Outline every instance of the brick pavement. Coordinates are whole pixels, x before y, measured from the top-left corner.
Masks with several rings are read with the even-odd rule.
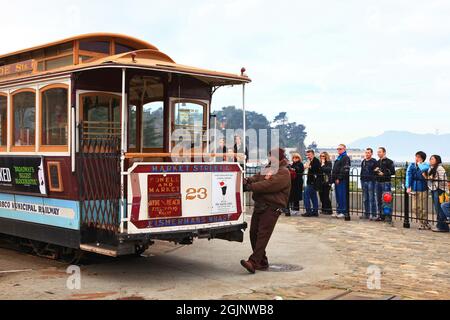
[[[401,221],[396,221],[393,226],[378,222],[360,221],[355,217],[353,221],[347,222],[329,217],[311,218],[296,217],[283,217],[280,222],[294,225],[303,236],[318,236],[324,244],[333,248],[344,261],[348,272],[337,274],[333,278],[315,283],[309,283],[301,286],[278,288],[269,288],[244,296],[237,296],[228,298],[249,298],[254,299],[278,296],[288,299],[325,299],[334,297],[343,292],[350,291],[355,295],[371,299],[378,298],[382,299],[393,296],[403,299],[450,299],[450,233],[434,233],[430,231],[420,231],[414,228],[404,229]],[[381,289],[369,290],[367,284],[369,267],[376,268],[381,271]],[[328,261],[331,265],[334,261]]]

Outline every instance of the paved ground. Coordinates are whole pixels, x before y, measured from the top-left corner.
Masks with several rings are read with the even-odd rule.
[[[167,243],[157,243],[141,258],[103,259],[81,266],[81,290],[67,290],[66,264],[56,262],[0,248],[0,299],[272,299],[279,297],[286,299],[385,299],[395,297],[405,299],[450,299],[450,234],[438,234],[413,229],[405,230],[401,226],[391,227],[384,224],[359,221],[344,222],[325,217],[317,218],[281,217],[268,251],[273,267],[272,272],[263,272],[250,276],[239,266],[239,259],[247,257],[250,253],[248,241],[242,244],[225,242],[220,240],[211,241],[199,240],[192,246],[178,246]],[[367,284],[369,266],[375,276],[378,269],[381,273],[381,289],[369,290]],[[278,272],[285,264],[293,267],[293,272]],[[376,287],[378,281],[372,282]]]

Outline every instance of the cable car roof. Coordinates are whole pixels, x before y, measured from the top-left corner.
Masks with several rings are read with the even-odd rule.
[[[45,44],[40,45],[26,49],[19,50],[14,52],[0,55],[0,60],[5,58],[30,52],[51,47],[62,44],[75,41],[88,40],[105,38],[106,39],[116,39],[126,44],[133,46],[138,49],[149,49],[158,50],[157,47],[145,41],[129,36],[121,34],[111,33],[90,33],[71,37]]]
[[[240,75],[215,71],[189,66],[178,64],[168,55],[158,50],[158,48],[149,43],[138,39],[123,35],[110,33],[93,33],[69,38],[43,45],[24,50],[17,51],[6,55],[0,55],[0,61],[15,56],[19,56],[39,50],[71,42],[76,43],[80,41],[99,39],[113,40],[121,43],[137,49],[137,50],[119,54],[111,55],[106,55],[96,58],[91,61],[77,64],[67,65],[62,67],[39,72],[35,65],[32,72],[25,74],[19,74],[14,77],[0,78],[0,84],[6,84],[19,82],[25,80],[77,72],[101,68],[112,68],[116,67],[149,70],[157,71],[176,74],[185,74],[193,76],[213,86],[230,85],[247,83],[251,81],[244,73]]]

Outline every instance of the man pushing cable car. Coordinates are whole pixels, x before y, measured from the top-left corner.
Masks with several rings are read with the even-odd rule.
[[[254,211],[252,216],[250,232],[250,237],[253,253],[247,261],[242,260],[241,265],[249,272],[253,274],[258,270],[263,272],[269,268],[269,263],[266,254],[266,249],[279,217],[284,211],[288,204],[291,186],[291,179],[289,170],[287,168],[288,162],[284,149],[275,149],[270,152],[269,157],[269,163],[262,173],[244,180],[244,190],[253,192],[253,199],[255,203]]]

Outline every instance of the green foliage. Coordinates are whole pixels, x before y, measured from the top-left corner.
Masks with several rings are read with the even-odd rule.
[[[350,192],[355,192],[362,191],[362,189],[358,187],[358,182],[356,181],[351,181],[349,185],[349,188]]]
[[[404,189],[404,185],[406,174],[406,167],[404,167],[396,169],[396,174],[392,182],[393,187],[396,192],[402,191]]]
[[[262,114],[252,111],[246,113],[247,128],[258,130],[263,129],[278,129],[280,132],[280,146],[284,148],[296,148],[299,152],[304,153],[305,149],[305,145],[304,142],[307,135],[305,126],[301,124],[297,124],[296,122],[288,122],[287,112],[280,112],[274,119],[272,123]],[[216,113],[219,126],[219,128],[226,129],[243,129],[243,111],[235,108],[234,106],[224,107],[224,108]]]
[[[228,106],[230,107],[225,107],[221,110],[215,113],[217,117],[218,123],[223,125],[225,129],[235,129],[235,130],[243,128],[243,110],[237,109],[233,106]],[[246,113],[247,128],[257,129],[266,129],[270,127],[270,123],[264,115],[251,111]]]
[[[444,165],[445,171],[446,169],[447,177],[449,177],[450,179],[450,165]]]
[[[281,147],[288,148],[296,148],[301,154],[305,154],[305,146],[304,142],[307,135],[305,129],[306,129],[304,125],[298,124],[295,122],[291,122],[293,123],[288,123],[276,125],[275,128],[279,130],[280,134],[280,143]]]
[[[144,110],[143,115],[143,146],[146,148],[157,148],[163,146],[163,125],[162,121],[163,117],[163,109],[159,108],[152,112],[151,110]]]

